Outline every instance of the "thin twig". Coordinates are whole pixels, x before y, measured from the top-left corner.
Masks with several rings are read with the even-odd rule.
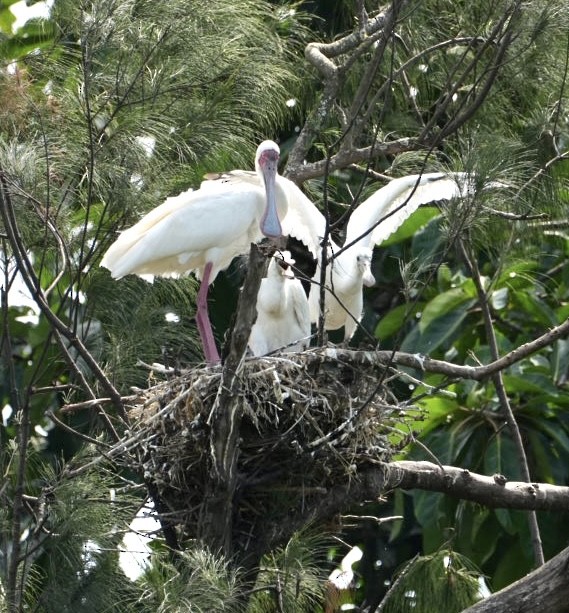
[[[493,383],[508,424],[516,449],[523,479],[527,482],[532,482],[527,458],[520,430],[510,404],[503,380],[502,371],[498,371],[492,375]],[[497,340],[492,320],[492,316],[487,295],[484,289],[476,260],[468,250],[462,241],[458,241],[462,254],[470,270],[476,288],[485,326],[491,356],[494,361],[499,360],[499,352]],[[534,561],[537,567],[543,565],[545,561],[536,511],[529,511],[528,518],[534,555]]]

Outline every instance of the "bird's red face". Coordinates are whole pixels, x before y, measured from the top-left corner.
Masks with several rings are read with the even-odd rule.
[[[274,167],[275,171],[277,167],[279,159],[279,151],[276,149],[266,149],[259,154],[258,160],[259,164],[262,169]]]

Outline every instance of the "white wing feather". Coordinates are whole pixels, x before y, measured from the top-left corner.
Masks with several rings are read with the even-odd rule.
[[[233,258],[247,251],[250,242],[260,240],[262,236],[258,223],[264,207],[264,195],[261,187],[249,184],[241,184],[229,190],[222,186],[205,190],[188,191],[167,200],[161,205],[151,211],[134,226],[123,232],[104,255],[101,265],[109,269],[115,279],[131,273],[170,276],[196,271],[200,272],[208,261],[215,261],[216,265],[212,273],[212,280],[218,272],[229,264]]]
[[[288,209],[284,218],[281,222],[283,229],[283,234],[293,237],[303,242],[316,259],[320,251],[320,242],[324,235],[326,223],[324,216],[296,184],[284,177],[280,176],[277,179],[277,183],[285,192],[288,204]]]
[[[286,199],[288,207],[286,215],[280,220],[284,236],[291,236],[301,241],[317,259],[320,249],[320,241],[324,234],[325,226],[325,218],[312,202],[296,184],[281,175],[277,175],[276,183],[277,189]],[[224,186],[231,189],[243,183],[261,187],[261,180],[257,173],[248,171],[237,170],[224,173],[206,175],[206,180],[202,182],[200,189],[211,190],[218,186]]]
[[[473,185],[467,173],[459,172],[455,173],[427,173],[420,175],[410,175],[396,179],[380,189],[358,206],[352,214],[348,223],[346,235],[346,244],[350,243],[376,224],[380,222],[368,235],[358,243],[365,247],[372,247],[381,243],[397,230],[410,215],[418,209],[420,205],[442,200],[447,200],[458,197],[464,197],[473,190]],[[379,221],[388,216],[384,221]]]

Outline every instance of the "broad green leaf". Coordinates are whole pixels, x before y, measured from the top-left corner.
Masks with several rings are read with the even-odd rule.
[[[374,334],[380,340],[384,340],[390,337],[399,331],[403,325],[413,320],[416,313],[422,310],[424,303],[416,303],[412,304],[403,304],[396,307],[390,311],[381,319],[376,327]]]
[[[10,5],[18,1],[19,0],[6,0],[1,3],[0,8],[0,30],[3,34],[8,35],[12,35],[12,28],[13,24],[16,20],[15,16],[9,8],[9,4]]]
[[[530,570],[531,562],[526,556],[517,539],[506,548],[499,548],[501,556],[492,578],[492,586],[495,592],[523,576]]]
[[[448,339],[453,337],[460,328],[467,316],[472,306],[476,303],[476,299],[471,299],[466,302],[464,302],[445,315],[433,318],[422,334],[417,326],[415,335],[408,335],[402,343],[402,351],[407,351],[413,353],[420,353],[429,354],[437,348]]]
[[[563,429],[545,420],[540,420],[536,426],[546,434],[549,438],[557,452],[565,454],[567,460],[569,457],[569,436]]]
[[[551,359],[553,368],[553,377],[556,384],[558,384],[561,379],[566,380],[569,369],[569,340],[565,339],[558,339],[553,346],[553,354]]]
[[[521,477],[521,471],[519,465],[517,451],[511,437],[511,432],[507,426],[491,437],[484,456],[484,473],[489,476],[496,474],[500,474],[504,476],[509,480],[518,481]]]
[[[413,494],[415,516],[420,525],[425,527],[434,523],[436,524],[439,516],[439,505],[442,498],[442,494],[424,491],[415,491]]]
[[[533,273],[537,268],[537,262],[524,260],[522,261],[517,261],[503,269],[496,283],[497,288],[507,287],[511,289],[519,289],[527,287],[533,287],[535,283],[533,277]]]
[[[554,312],[545,301],[537,297],[528,291],[522,290],[514,290],[510,293],[513,302],[520,308],[535,322],[539,322],[547,326],[557,325],[557,319]]]
[[[510,511],[507,509],[501,509],[499,508],[494,510],[497,519],[501,527],[508,533],[513,535],[516,531],[512,517]]]
[[[382,247],[388,246],[405,240],[412,237],[432,219],[440,214],[438,208],[428,207],[420,208],[400,226],[396,232],[389,236],[386,240],[381,243]]]
[[[509,394],[524,393],[541,393],[543,390],[539,383],[532,381],[530,377],[528,376],[523,377],[504,374],[503,379],[506,389]]]
[[[569,304],[565,304],[554,310],[556,315],[558,323],[562,323],[569,318]]]
[[[436,319],[454,310],[461,305],[468,302],[472,305],[472,300],[476,298],[476,290],[471,279],[468,279],[459,287],[451,289],[438,295],[428,303],[422,311],[419,325],[422,333]]]
[[[441,218],[438,216],[432,219],[413,236],[412,245],[412,256],[416,258],[421,258],[422,261],[429,261],[440,249],[443,241],[440,228]]]
[[[531,463],[533,467],[532,476],[535,480],[550,483],[554,483],[552,471],[553,465],[556,459],[552,456],[551,447],[548,440],[542,433],[530,428],[526,428],[524,432],[528,454],[531,458]]]

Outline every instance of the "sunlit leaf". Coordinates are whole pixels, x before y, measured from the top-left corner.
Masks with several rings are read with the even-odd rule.
[[[468,315],[470,308],[475,304],[476,299],[463,300],[462,296],[457,305],[450,300],[446,305],[438,305],[449,309],[454,306],[454,310],[447,311],[445,315],[440,315],[440,310],[435,317],[435,308],[429,315],[430,322],[428,326],[423,327],[423,332],[421,332],[419,327],[404,339],[401,349],[413,353],[430,353],[451,338],[459,331],[461,326]]]

